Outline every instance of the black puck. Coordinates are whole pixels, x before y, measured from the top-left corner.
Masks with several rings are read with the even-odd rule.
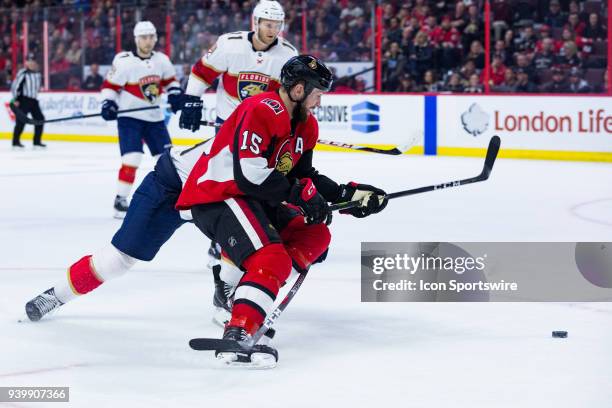
[[[567,338],[568,334],[568,332],[566,331],[553,331],[552,333],[552,337],[555,338]]]

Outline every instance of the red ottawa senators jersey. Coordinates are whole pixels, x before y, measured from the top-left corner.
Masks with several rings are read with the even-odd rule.
[[[212,139],[205,143],[206,147],[187,178],[176,206],[181,211],[197,204],[217,202],[238,196],[248,196],[273,203],[278,203],[287,200],[291,186],[287,174],[293,169],[304,154],[313,150],[318,139],[318,123],[313,115],[309,113],[307,121],[298,125],[292,135],[290,115],[277,92],[266,92],[249,98],[240,104],[223,125],[217,135]]]

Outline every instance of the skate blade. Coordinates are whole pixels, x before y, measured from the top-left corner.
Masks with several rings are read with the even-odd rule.
[[[229,322],[231,315],[229,312],[224,309],[219,307],[215,307],[215,311],[214,311],[212,319],[213,323],[223,328],[224,328],[227,322]]]
[[[236,353],[230,352],[220,353],[216,357],[219,365],[222,367],[248,369],[259,370],[276,368],[277,360],[272,355],[265,353],[253,353],[249,356],[251,361],[247,362],[243,362],[237,361],[238,357]]]

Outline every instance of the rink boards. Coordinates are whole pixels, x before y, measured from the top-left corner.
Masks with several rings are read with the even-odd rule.
[[[409,153],[414,154],[462,156],[483,156],[489,139],[495,133],[503,139],[500,157],[538,159],[599,161],[612,162],[612,98],[591,96],[477,95],[428,95],[366,94],[342,95],[336,94],[323,96],[321,107],[314,112],[319,120],[321,139],[380,147],[403,145],[416,139]],[[45,126],[45,140],[116,142],[116,122],[105,122],[100,117],[52,123]],[[48,119],[79,114],[99,113],[101,101],[100,93],[73,93],[49,92],[40,94],[41,107]],[[203,128],[195,134],[178,128],[178,116],[164,112],[174,144],[185,145],[196,143],[214,134],[213,128]],[[0,95],[0,138],[9,139],[14,125],[14,117],[8,106],[11,94],[3,91]],[[206,107],[215,106],[215,94],[205,94],[204,99]],[[205,119],[213,121],[216,115],[214,109],[206,109]],[[320,145],[319,149],[338,149]]]

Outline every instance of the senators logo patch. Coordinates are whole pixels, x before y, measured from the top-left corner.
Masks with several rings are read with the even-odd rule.
[[[238,74],[237,88],[237,92],[240,102],[250,97],[266,91],[268,88],[270,77],[266,75],[260,73],[252,72],[242,72]]]
[[[151,103],[155,103],[159,97],[161,93],[160,83],[161,79],[158,75],[151,75],[142,78],[138,81],[143,97]]]
[[[277,156],[276,162],[275,169],[280,172],[284,175],[286,175],[290,172],[294,165],[293,160],[293,156],[291,153],[291,145],[288,140],[283,143],[278,151]]]

